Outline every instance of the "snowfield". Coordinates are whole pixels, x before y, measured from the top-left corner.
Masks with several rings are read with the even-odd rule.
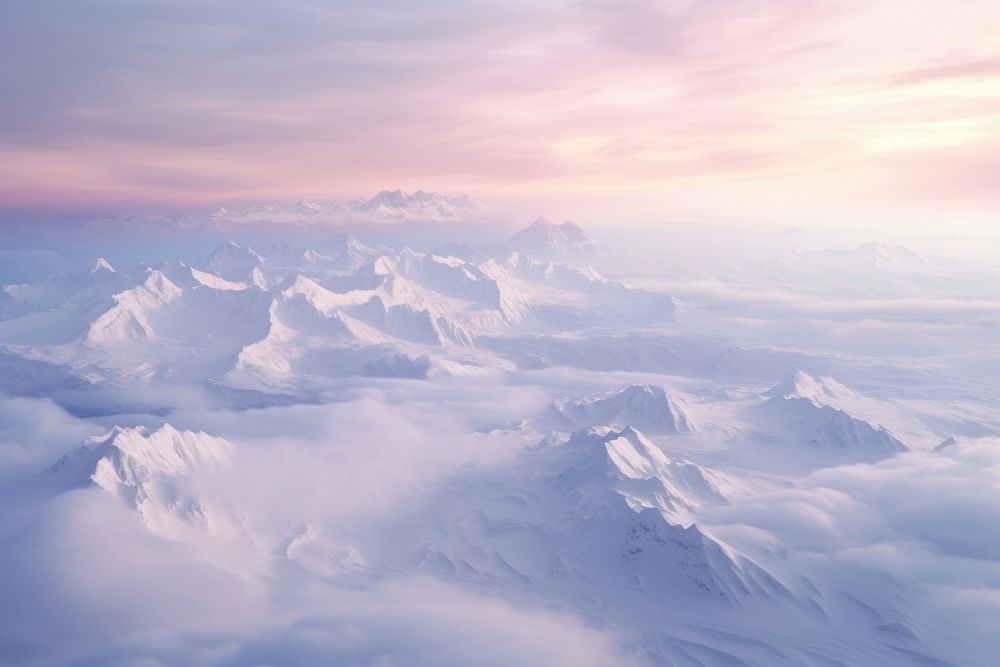
[[[594,237],[578,225],[540,219],[521,231],[483,240],[455,222],[487,214],[477,199],[387,190],[369,200],[217,211],[207,224],[234,237],[189,257],[131,263],[109,237],[105,256],[44,279],[6,284],[0,291],[0,661],[10,665],[816,665],[994,666],[1000,625],[1000,275],[995,264],[945,258],[896,245],[868,243],[848,249],[761,239],[741,257],[697,255],[673,237],[667,247]],[[435,224],[447,242],[414,243],[406,224]],[[263,233],[276,225],[297,230],[286,239]],[[345,221],[362,225],[354,236],[338,231]]]

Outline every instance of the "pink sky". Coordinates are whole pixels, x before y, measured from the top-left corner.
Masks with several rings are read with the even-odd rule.
[[[678,216],[834,224],[846,218],[904,225],[995,224],[1000,208],[1000,7],[996,1],[715,0],[710,2],[630,0],[387,3],[345,2],[241,3],[64,1],[59,9],[42,12],[37,3],[14,1],[0,9],[0,46],[7,64],[0,69],[7,100],[0,115],[0,205],[9,209],[140,211],[359,195],[386,188],[467,192],[512,209],[582,218],[615,215],[647,220]]]

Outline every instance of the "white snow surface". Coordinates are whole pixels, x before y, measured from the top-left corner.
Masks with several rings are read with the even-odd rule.
[[[211,229],[253,231],[148,265],[108,238],[61,274],[3,285],[0,302],[0,663],[27,665],[200,664],[408,664],[474,645],[475,664],[573,664],[618,665],[918,665],[991,666],[1000,615],[1000,502],[999,275],[995,268],[884,243],[786,248],[781,237],[748,240],[731,255],[678,236],[662,244],[599,241],[577,224],[537,221],[513,237],[465,238],[447,226],[485,208],[472,198],[386,190],[370,199],[216,212]],[[317,232],[269,236],[260,229],[276,221],[307,228],[349,219],[381,227],[369,237]],[[420,220],[443,228],[447,243],[420,242],[392,225]]]
[[[601,425],[633,426],[653,433],[683,433],[695,431],[697,427],[693,419],[686,411],[687,401],[677,392],[650,385],[635,385],[619,390],[614,390],[600,393],[577,400],[567,399],[558,399],[553,402],[552,411],[575,429]]]

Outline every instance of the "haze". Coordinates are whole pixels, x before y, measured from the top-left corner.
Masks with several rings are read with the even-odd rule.
[[[366,2],[8,0],[0,6],[0,544],[0,667],[306,666],[995,667],[1000,611],[1000,234],[997,229],[1000,10],[995,2],[714,1]]]

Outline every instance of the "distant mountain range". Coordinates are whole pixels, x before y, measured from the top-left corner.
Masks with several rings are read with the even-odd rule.
[[[95,227],[105,227],[140,222],[168,228],[191,229],[203,228],[229,230],[277,227],[312,228],[331,226],[395,224],[413,222],[459,222],[480,220],[488,217],[489,211],[482,201],[465,194],[453,198],[439,193],[420,190],[410,193],[398,190],[382,190],[369,198],[359,198],[343,201],[316,202],[301,200],[293,204],[263,204],[240,208],[219,207],[209,215],[174,215],[155,217],[150,219],[128,218],[100,218],[89,223]]]

